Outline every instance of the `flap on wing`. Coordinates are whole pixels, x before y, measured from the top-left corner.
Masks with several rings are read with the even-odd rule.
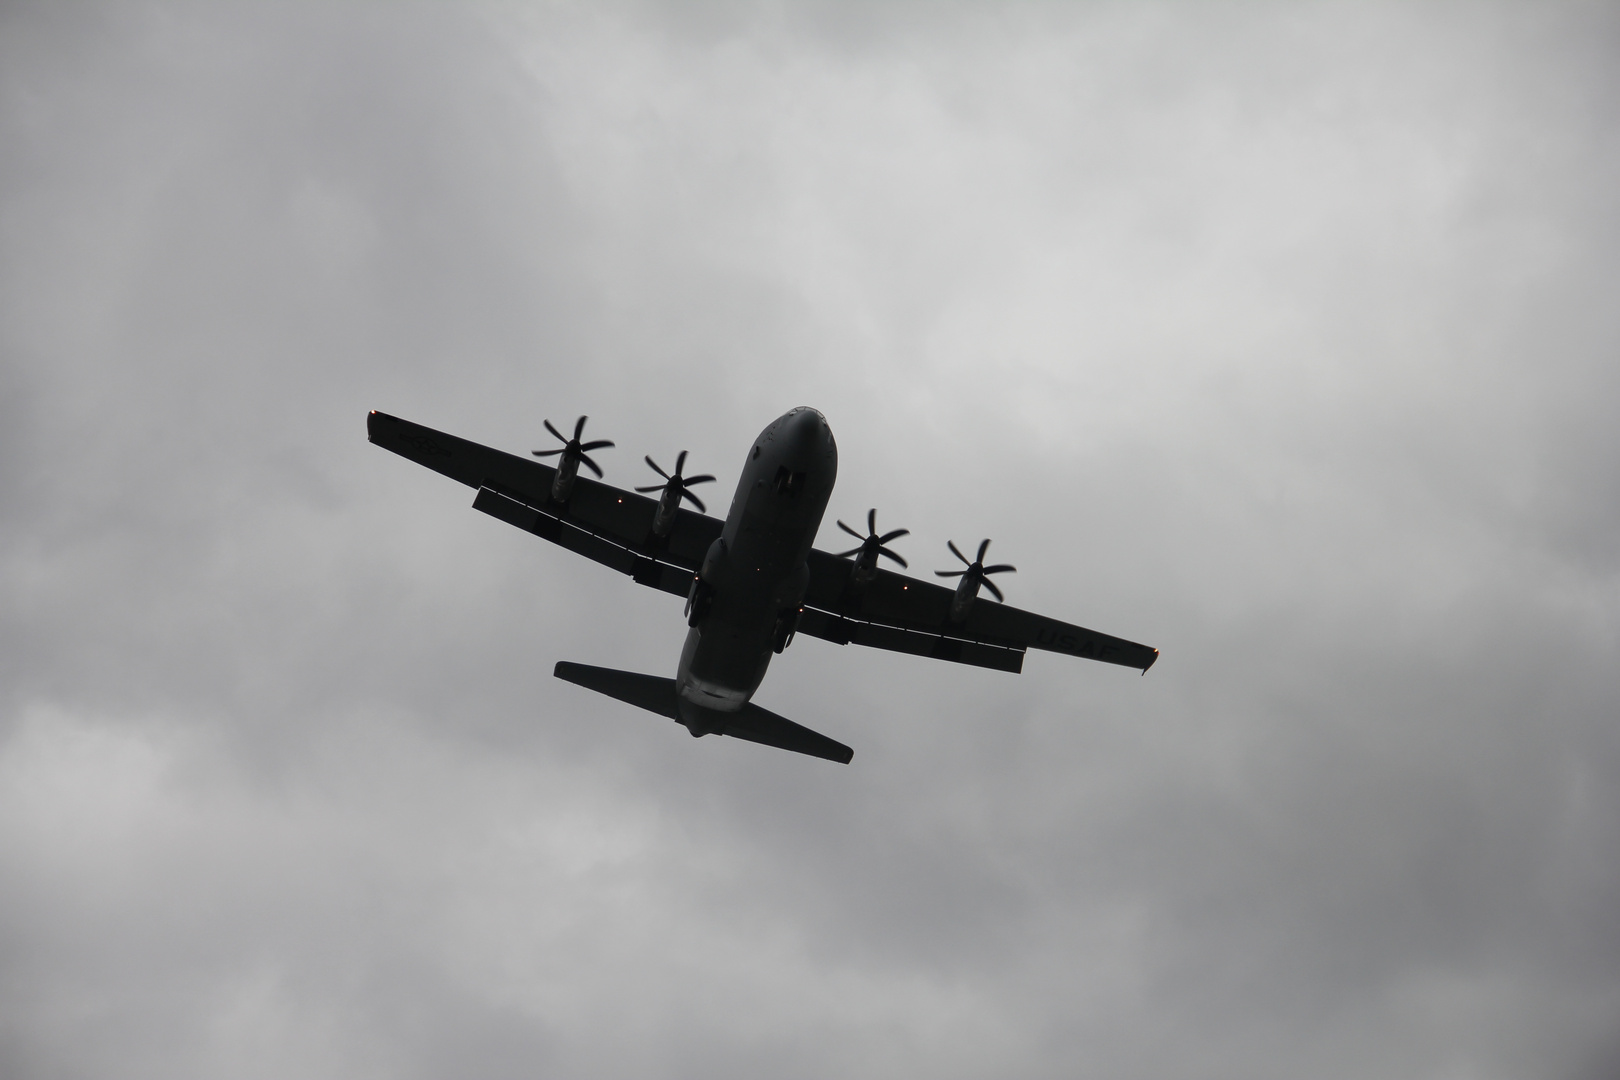
[[[1024,641],[1027,647],[1085,658],[1146,671],[1159,658],[1158,650],[1148,646],[1004,605],[982,600],[976,602],[965,623],[972,631],[997,638],[1014,638]]]
[[[952,589],[882,569],[864,587],[851,584],[852,562],[814,549],[810,554],[811,580],[805,604],[826,614],[813,620],[807,609],[799,630],[817,636],[1018,672],[1026,648],[1042,649],[1145,670],[1158,658],[1157,649],[1038,615],[980,596],[961,623],[950,621]],[[953,641],[961,643],[960,655],[943,655],[958,650]]]
[[[875,579],[858,588],[851,584],[853,563],[813,548],[809,555],[810,582],[806,597],[807,604],[848,618],[938,634],[945,632],[949,625],[949,612],[953,591],[935,584],[885,570],[878,570]]]
[[[534,459],[510,454],[379,412],[368,415],[369,441],[481,491],[474,507],[634,577],[640,582],[684,596],[690,585],[690,576],[724,526],[719,520],[680,509],[668,538],[656,538],[650,533],[657,506],[656,500],[584,477],[577,478],[567,503],[557,504],[549,500],[555,469]]]
[[[797,628],[798,632],[840,644],[852,643],[899,652],[1016,673],[1020,672],[1025,653],[1024,649],[994,645],[936,633],[929,633],[853,619],[807,607],[802,612]]]
[[[606,536],[591,531],[565,519],[554,517],[483,486],[475,499],[474,508],[632,577],[639,583],[684,597],[691,587],[693,572],[631,549]]]

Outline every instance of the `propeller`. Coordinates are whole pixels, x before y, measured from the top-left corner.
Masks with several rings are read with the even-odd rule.
[[[883,535],[878,535],[875,526],[875,508],[869,510],[868,519],[868,533],[864,536],[840,520],[836,524],[850,535],[863,542],[857,547],[836,556],[842,558],[860,553],[868,566],[875,564],[877,555],[882,555],[896,562],[903,568],[907,567],[907,561],[886,547],[888,543],[902,536],[909,535],[909,530],[904,528],[895,530]]]
[[[688,452],[682,449],[677,458],[676,467],[672,476],[659,466],[649,455],[645,456],[645,461],[652,469],[667,481],[663,484],[638,487],[634,490],[643,493],[674,490],[679,493],[676,501],[677,505],[680,498],[685,498],[694,504],[700,513],[707,511],[703,502],[688,490],[692,485],[715,481],[715,476],[707,474],[683,478],[682,473]]]
[[[951,541],[947,541],[948,546],[953,554],[967,566],[962,570],[936,571],[936,576],[947,577],[965,576],[978,581],[992,593],[998,602],[1004,601],[1003,595],[993,582],[988,579],[987,575],[1004,572],[1016,572],[1016,568],[1007,564],[999,564],[986,567],[982,563],[991,540],[986,539],[981,542],[975,560],[970,562]]]
[[[573,460],[584,464],[593,471],[598,478],[603,477],[603,470],[587,455],[591,451],[616,445],[610,440],[597,440],[587,443],[581,443],[581,435],[588,417],[582,415],[577,419],[572,440],[564,436],[546,419],[543,424],[549,432],[565,445],[559,449],[531,451],[534,456],[541,457],[564,455],[564,460]]]

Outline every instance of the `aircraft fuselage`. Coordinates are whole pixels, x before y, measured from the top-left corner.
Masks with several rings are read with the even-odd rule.
[[[720,537],[711,545],[688,599],[689,628],[675,680],[682,720],[699,735],[706,711],[729,713],[742,709],[763,679],[773,652],[780,652],[792,637],[809,579],[807,560],[837,475],[837,447],[825,418],[815,409],[799,407],[776,419],[761,432],[751,447]]]

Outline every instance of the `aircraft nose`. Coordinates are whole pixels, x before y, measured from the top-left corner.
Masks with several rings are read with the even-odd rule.
[[[807,407],[800,407],[789,414],[782,433],[790,444],[800,451],[813,452],[823,446],[830,437],[830,432],[825,419],[817,410]]]

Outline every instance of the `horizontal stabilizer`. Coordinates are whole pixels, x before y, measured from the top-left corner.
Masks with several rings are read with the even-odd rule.
[[[673,679],[563,661],[556,664],[554,676],[677,721],[691,728],[688,719],[700,720],[696,733],[712,732],[846,764],[853,758],[852,748],[751,703],[736,712],[724,713],[703,708],[678,699]]]
[[[556,664],[554,676],[669,718],[679,721],[676,705],[675,679],[666,678],[562,661]]]
[[[755,704],[749,703],[737,712],[717,715],[724,718],[723,734],[733,737],[846,764],[852,760],[853,749],[833,739],[771,712]]]

